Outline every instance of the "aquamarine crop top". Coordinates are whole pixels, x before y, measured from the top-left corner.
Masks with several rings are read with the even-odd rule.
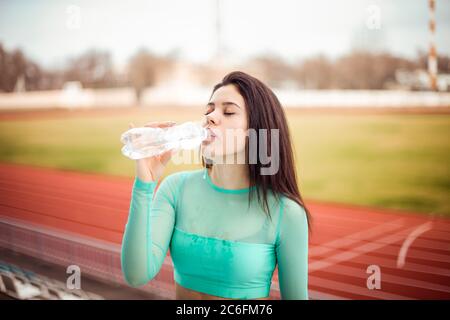
[[[211,295],[234,299],[255,299],[269,296],[273,273],[278,263],[278,277],[281,299],[308,299],[308,225],[304,208],[292,200],[283,196],[279,202],[271,192],[268,199],[272,219],[268,218],[259,203],[256,196],[248,204],[248,192],[255,187],[240,189],[223,189],[213,183],[206,168],[198,170],[178,172],[170,175],[164,179],[156,190],[157,182],[144,182],[137,177],[134,181],[128,219],[123,236],[121,258],[122,269],[126,282],[133,287],[144,285],[156,276],[160,270],[169,248],[174,267],[173,272],[175,282],[186,288]]]

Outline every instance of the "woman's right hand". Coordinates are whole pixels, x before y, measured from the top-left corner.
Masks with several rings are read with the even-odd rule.
[[[136,162],[136,176],[144,182],[154,182],[159,180],[162,175],[167,164],[176,150],[169,150],[159,155],[140,159],[135,160]],[[144,125],[144,127],[155,127],[164,128],[172,126],[176,124],[175,122],[171,121],[165,122],[151,122]],[[130,123],[129,128],[134,128],[133,123]]]

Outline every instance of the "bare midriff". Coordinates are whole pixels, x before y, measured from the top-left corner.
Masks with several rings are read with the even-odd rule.
[[[234,299],[230,299],[216,296],[210,295],[196,291],[183,287],[177,283],[175,283],[176,289],[176,299],[179,300],[232,300]],[[270,300],[270,297],[261,297],[263,298],[259,298],[251,299],[252,300]]]

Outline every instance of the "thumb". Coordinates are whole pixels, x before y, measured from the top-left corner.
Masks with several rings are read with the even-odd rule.
[[[134,124],[133,123],[129,123],[129,129],[134,128]]]
[[[174,155],[173,150],[169,150],[165,151],[162,155],[161,153],[160,160],[163,165],[165,165],[170,161],[172,156]]]

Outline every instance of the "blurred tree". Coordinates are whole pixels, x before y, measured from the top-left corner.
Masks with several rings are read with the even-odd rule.
[[[21,88],[21,90],[37,90],[41,89],[40,84],[40,80],[42,76],[42,72],[38,65],[33,62],[28,60],[20,49],[15,50],[10,53],[5,50],[0,43],[0,91],[11,92],[16,88]]]
[[[145,50],[140,50],[131,57],[127,70],[121,73],[114,71],[109,52],[89,50],[75,58],[70,59],[66,66],[58,70],[43,69],[39,65],[28,59],[20,49],[8,51],[0,44],[0,91],[11,92],[16,88],[23,87],[27,90],[38,90],[61,89],[66,81],[80,81],[84,87],[93,88],[102,88],[132,85],[135,89],[137,102],[141,104],[141,97],[143,90],[173,76],[171,70],[180,54],[179,50],[175,50],[164,57],[157,56]],[[272,87],[281,87],[295,83],[299,88],[314,89],[374,89],[395,88],[391,85],[396,82],[395,73],[398,69],[413,71],[417,69],[428,70],[428,53],[419,50],[415,59],[402,58],[386,52],[364,50],[360,48],[349,53],[335,60],[331,60],[323,55],[314,56],[300,61],[294,64],[289,64],[280,57],[270,53],[253,58],[245,62],[240,69],[256,76],[268,83]],[[196,74],[196,78],[201,84],[209,86],[220,80],[222,76],[230,71],[230,66],[219,64],[211,63],[207,64],[191,64],[190,72]],[[438,73],[450,73],[450,56],[438,55]]]
[[[269,54],[258,56],[253,58],[247,63],[248,67],[242,69],[247,70],[251,73],[265,81],[269,86],[273,87],[278,88],[283,86],[284,82],[292,78],[292,68],[280,57],[274,54],[270,53]]]
[[[11,92],[13,91],[17,81],[21,75],[25,75],[26,62],[24,56],[20,50],[16,50],[12,53],[8,53],[0,44],[0,79],[1,87],[2,91]]]
[[[64,74],[65,81],[80,81],[84,87],[93,88],[106,88],[115,86],[115,82],[113,69],[110,54],[108,53],[94,50],[90,50],[77,57],[70,60]]]
[[[129,65],[129,79],[131,84],[135,90],[137,104],[141,106],[142,100],[142,93],[144,89],[155,85],[160,77],[161,73],[167,73],[172,66],[172,59],[157,56],[144,49],[140,49],[130,60]]]
[[[400,68],[404,70],[413,70],[417,67],[415,62],[407,59],[394,56],[388,53],[372,53],[361,50],[356,50],[339,58],[335,61],[331,61],[321,55],[304,60],[300,63],[294,66],[294,75],[295,79],[301,88],[312,89],[382,89],[386,87],[386,84],[395,80],[395,71]]]
[[[395,71],[400,68],[408,70],[412,70],[416,67],[413,62],[403,58],[396,57],[388,53],[372,53],[364,51],[354,51],[337,60],[334,67],[335,82],[334,87],[342,89],[383,89],[386,82],[395,80]]]
[[[450,72],[450,56],[440,55],[438,54],[437,60],[438,66],[438,74],[440,73],[444,73],[449,74]],[[422,51],[424,50],[419,50],[417,53],[417,67],[421,69],[428,70],[428,52]]]
[[[297,82],[301,88],[308,89],[326,89],[331,88],[334,80],[333,70],[333,66],[331,62],[323,55],[318,55],[320,56],[310,58],[305,60],[299,65],[294,69],[294,78]]]

